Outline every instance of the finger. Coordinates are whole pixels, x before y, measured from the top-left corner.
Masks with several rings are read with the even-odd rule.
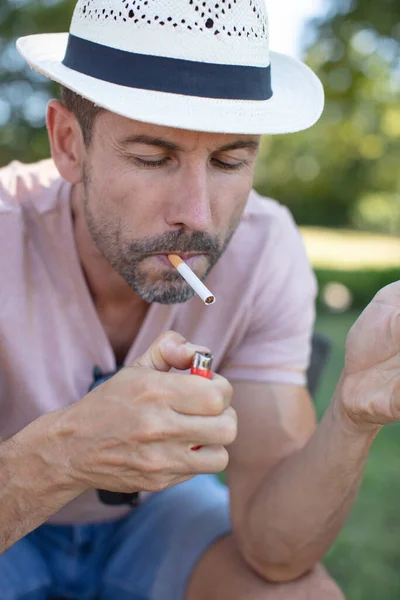
[[[197,474],[210,473],[219,473],[225,469],[229,460],[229,455],[226,449],[220,445],[210,445],[201,449],[197,452],[192,452],[187,447],[177,448],[176,454],[172,457],[169,457],[168,466],[169,473],[167,476],[174,485],[180,480]]]
[[[196,452],[189,452],[188,469],[192,472],[199,474],[215,473],[216,474],[225,470],[229,462],[229,455],[227,450],[222,446],[217,445],[215,446],[205,446]]]
[[[205,351],[209,351],[206,347],[191,344],[181,335],[173,331],[166,331],[154,341],[146,352],[142,356],[131,363],[131,366],[138,367],[143,367],[166,372],[173,368],[185,370],[190,368],[196,350]]]
[[[378,291],[372,301],[374,303],[388,304],[390,306],[398,308],[400,307],[400,281],[396,281],[387,285]]]
[[[210,446],[217,445],[227,446],[233,443],[237,435],[237,415],[235,411],[232,407],[228,407],[224,413],[216,417],[207,417],[179,415],[181,432],[178,436],[185,440],[187,446],[191,449],[194,447],[206,445]]]
[[[186,415],[215,416],[222,414],[230,404],[232,399],[233,389],[230,383],[224,378],[215,374],[212,380],[200,377],[195,377],[191,375],[173,373],[168,375],[168,380],[165,385],[168,385],[168,397],[167,401],[169,405],[175,412]]]

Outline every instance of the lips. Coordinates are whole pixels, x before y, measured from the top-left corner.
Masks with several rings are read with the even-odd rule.
[[[167,256],[173,254],[174,254],[178,256],[184,260],[189,259],[195,257],[202,256],[205,254],[200,252],[192,253],[188,253],[172,252],[168,252],[166,253],[157,253],[154,255],[161,256]]]
[[[197,254],[181,253],[176,253],[177,255],[181,257],[183,261],[189,265],[190,265],[196,261],[199,258],[205,255],[201,254]],[[151,255],[151,257],[157,258],[162,264],[167,265],[172,268],[174,268],[173,267],[168,258],[168,254],[171,254],[169,253],[161,253],[157,254]]]

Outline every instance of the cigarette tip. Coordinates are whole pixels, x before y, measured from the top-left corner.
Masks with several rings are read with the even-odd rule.
[[[214,296],[211,295],[206,298],[205,299],[205,304],[209,305],[214,304],[216,300]]]

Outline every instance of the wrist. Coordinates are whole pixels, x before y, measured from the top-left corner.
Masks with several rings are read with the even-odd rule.
[[[10,439],[6,449],[10,473],[21,473],[21,480],[32,483],[32,487],[36,487],[39,480],[42,484],[42,490],[44,495],[48,494],[64,496],[68,498],[65,503],[80,495],[85,489],[78,486],[70,475],[69,462],[66,446],[58,436],[58,426],[61,410],[44,414]]]
[[[360,412],[354,412],[352,399],[354,398],[355,392],[342,373],[341,377],[335,390],[331,405],[333,418],[337,422],[341,429],[346,435],[357,438],[362,438],[371,443],[382,428],[382,425],[374,423],[364,418]]]

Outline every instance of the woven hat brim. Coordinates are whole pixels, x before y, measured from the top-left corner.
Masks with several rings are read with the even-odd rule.
[[[324,103],[324,92],[321,82],[311,69],[299,60],[280,53],[271,52],[271,62],[273,95],[271,99],[264,101],[233,100],[196,97],[137,89],[109,83],[80,73],[62,65],[68,39],[68,33],[30,35],[17,40],[17,49],[32,68],[40,73],[74,91],[97,105],[115,113],[131,119],[163,126],[206,132],[241,134],[279,134],[296,132],[307,129],[316,123],[322,114]]]

